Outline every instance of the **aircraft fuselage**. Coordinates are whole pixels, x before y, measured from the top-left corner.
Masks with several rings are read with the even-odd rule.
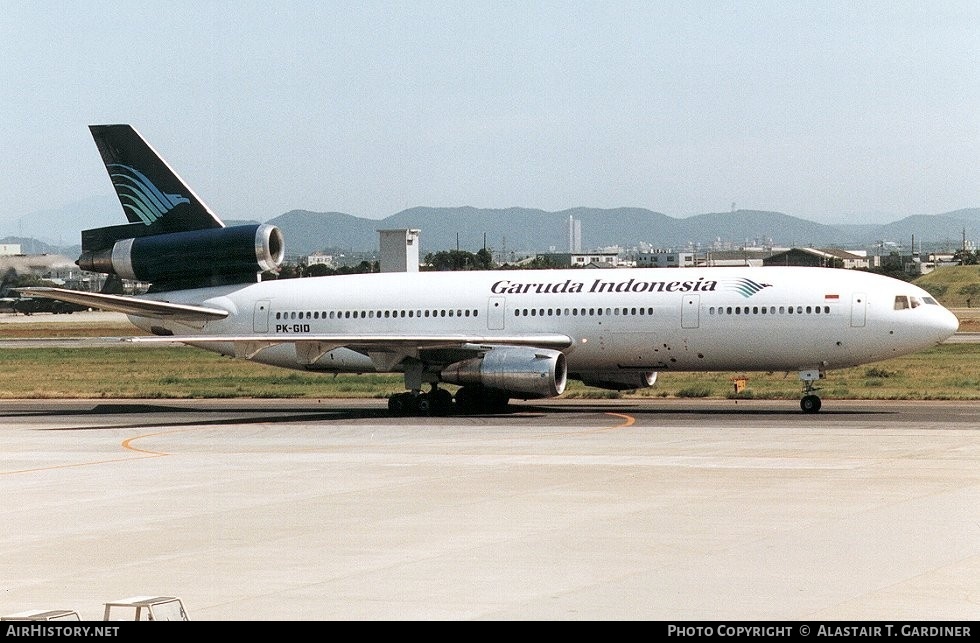
[[[131,317],[138,327],[182,335],[258,335],[295,341],[311,335],[343,335],[400,336],[432,333],[510,337],[548,333],[567,335],[572,343],[564,349],[570,373],[589,371],[787,371],[843,368],[913,352],[942,341],[957,328],[956,318],[919,287],[894,279],[860,271],[819,268],[681,268],[383,273],[284,280],[155,294],[150,298],[226,309],[228,318],[194,325]],[[253,360],[278,366],[308,370],[365,372],[378,369],[379,360],[348,349],[334,349],[312,363],[297,355],[295,345],[286,342],[255,353]],[[214,342],[201,346],[234,356],[236,347]]]

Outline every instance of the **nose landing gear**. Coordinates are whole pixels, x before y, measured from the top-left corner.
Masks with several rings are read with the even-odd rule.
[[[822,377],[822,373],[819,370],[813,369],[799,371],[799,376],[803,383],[803,395],[800,402],[801,410],[805,413],[817,413],[821,407],[821,400],[813,391],[817,390],[813,383]]]

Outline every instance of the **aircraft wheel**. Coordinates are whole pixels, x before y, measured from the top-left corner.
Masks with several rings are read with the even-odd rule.
[[[418,411],[417,401],[411,393],[399,393],[391,396],[388,401],[388,406],[389,410],[398,415],[405,415]]]
[[[396,394],[388,397],[388,408],[392,413],[401,414],[405,411],[404,399],[402,394]]]
[[[456,407],[461,413],[497,413],[505,411],[509,403],[510,397],[504,392],[486,388],[482,386],[464,386],[458,390],[455,397]]]
[[[422,415],[427,415],[431,413],[433,409],[433,401],[429,395],[423,394],[418,397],[416,406],[418,413]]]
[[[434,414],[443,415],[448,413],[451,409],[453,404],[453,397],[451,393],[443,389],[436,389],[430,393],[429,397],[432,403],[430,411]]]
[[[465,413],[473,412],[474,402],[476,397],[471,388],[464,386],[455,393],[455,402],[457,409]]]
[[[488,391],[485,396],[484,403],[485,407],[491,412],[496,413],[504,412],[508,406],[510,399],[507,394],[499,391]]]
[[[801,408],[804,413],[815,413],[819,411],[821,407],[821,401],[819,397],[815,395],[806,395],[801,399],[800,404]]]

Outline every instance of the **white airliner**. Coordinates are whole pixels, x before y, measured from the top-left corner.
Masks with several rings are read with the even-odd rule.
[[[823,268],[774,267],[524,270],[386,273],[261,281],[261,273],[276,269],[284,257],[282,232],[268,224],[226,227],[130,125],[101,125],[90,128],[130,224],[83,231],[80,268],[110,274],[109,283],[131,278],[153,283],[149,293],[139,296],[80,292],[54,288],[22,289],[30,294],[128,314],[132,323],[154,335],[130,339],[139,342],[179,342],[227,355],[282,367],[324,373],[403,373],[407,392],[391,396],[388,408],[399,413],[496,410],[513,400],[561,396],[570,378],[605,389],[624,390],[653,386],[659,372],[688,371],[797,372],[802,382],[801,409],[808,413],[821,409],[814,385],[828,371],[905,355],[941,343],[958,329],[958,319],[921,288],[892,278],[859,271]],[[439,383],[460,385],[454,396]]]

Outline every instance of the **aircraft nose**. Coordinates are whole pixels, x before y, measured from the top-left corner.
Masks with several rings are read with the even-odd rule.
[[[959,321],[955,314],[944,307],[936,317],[933,325],[935,329],[937,337],[937,343],[941,343],[957,332],[959,325]]]
[[[955,314],[948,310],[946,310],[948,322],[948,330],[950,334],[957,332],[959,327],[959,321]]]

